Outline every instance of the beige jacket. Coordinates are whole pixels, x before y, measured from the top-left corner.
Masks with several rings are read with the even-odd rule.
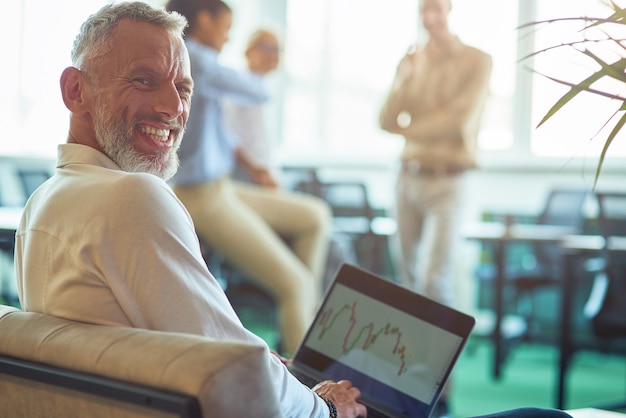
[[[423,166],[435,168],[452,166],[466,168],[473,168],[477,166],[476,155],[478,133],[484,106],[488,95],[492,64],[492,58],[484,52],[464,44],[456,37],[443,49],[438,49],[430,42],[423,48],[414,52],[409,52],[399,63],[393,85],[380,113],[380,125],[384,130],[405,136],[405,145],[400,157],[402,161],[414,161]]]

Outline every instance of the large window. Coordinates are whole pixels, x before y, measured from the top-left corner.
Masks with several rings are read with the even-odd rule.
[[[384,134],[378,127],[378,112],[384,93],[390,84],[398,62],[416,36],[416,0],[394,0],[393,7],[375,0],[323,0],[314,2],[296,1],[288,2],[286,46],[286,69],[288,84],[284,100],[283,148],[297,155],[301,149],[310,155],[327,158],[346,157],[361,159],[368,156],[389,155],[398,148],[399,140]]]
[[[372,0],[325,0],[314,2],[291,0],[289,4],[287,26],[287,58],[286,69],[290,86],[285,93],[285,110],[283,148],[295,154],[304,149],[310,155],[322,155],[327,158],[388,161],[397,154],[402,143],[399,137],[382,132],[378,126],[378,112],[393,78],[396,66],[411,44],[424,41],[425,35],[419,24],[418,0],[398,0],[384,5]],[[488,150],[511,149],[515,142],[513,109],[516,84],[517,35],[515,29],[519,22],[517,1],[486,0],[456,1],[451,18],[451,28],[465,42],[487,51],[494,57],[494,70],[491,82],[491,94],[485,115],[485,123],[479,140],[482,148]]]
[[[389,164],[399,152],[403,140],[378,128],[378,112],[393,78],[396,66],[410,44],[426,38],[419,26],[418,0],[395,0],[383,3],[372,0],[230,0],[235,16],[231,39],[221,58],[231,65],[241,65],[243,45],[254,27],[269,24],[278,31],[284,42],[284,57],[279,71],[271,77],[273,92],[270,128],[280,156],[293,162],[313,163],[324,161]],[[549,162],[556,165],[579,157],[595,163],[601,141],[607,133],[596,134],[616,103],[592,97],[584,97],[538,130],[534,127],[549,107],[563,92],[563,87],[540,76],[533,76],[527,67],[575,81],[589,70],[589,62],[583,62],[577,57],[547,54],[519,63],[519,58],[540,47],[558,42],[566,32],[548,27],[523,36],[516,29],[520,24],[553,16],[604,15],[609,13],[601,0],[453,0],[451,28],[463,41],[491,53],[494,62],[490,96],[479,141],[482,162],[497,164]],[[64,141],[67,129],[68,113],[61,101],[58,85],[59,74],[68,63],[71,44],[80,23],[107,0],[23,0],[8,2],[4,8],[5,22],[0,31],[4,44],[5,63],[1,69],[6,86],[0,93],[0,111],[11,124],[5,131],[7,140],[0,141],[0,154],[36,154],[54,155],[57,143]],[[615,143],[610,156],[626,157],[626,145],[621,138]],[[50,25],[50,16],[61,16],[62,24]],[[166,0],[152,0],[152,4],[163,4]]]
[[[2,40],[4,60],[2,68],[4,86],[0,94],[0,107],[6,123],[3,139],[0,143],[0,154],[18,155],[22,154],[50,156],[54,155],[57,143],[64,141],[67,131],[68,114],[61,100],[59,85],[59,77],[63,68],[70,64],[70,52],[73,39],[82,20],[106,2],[102,0],[67,0],[61,1],[23,0],[4,2],[3,7],[4,22],[0,29],[0,36]]]
[[[420,28],[416,0],[396,0],[381,7],[380,3],[368,0],[322,0],[315,2],[290,0],[288,4],[286,76],[288,80],[284,95],[284,113],[281,149],[291,158],[295,155],[318,156],[321,160],[364,161],[387,161],[399,151],[401,140],[378,129],[378,113],[397,64],[411,42],[423,40],[423,32]],[[607,109],[616,106],[601,99],[585,97],[557,118],[538,129],[536,125],[547,110],[563,93],[563,87],[540,76],[533,76],[529,68],[547,67],[556,74],[575,78],[580,71],[579,64],[555,54],[545,54],[534,60],[519,60],[543,45],[556,42],[566,34],[561,30],[542,29],[531,35],[519,32],[517,27],[528,22],[557,16],[606,15],[610,12],[601,0],[575,0],[564,2],[559,0],[523,1],[482,0],[454,1],[450,28],[465,42],[491,53],[494,61],[490,95],[479,140],[481,159],[489,165],[550,164],[562,167],[580,157],[595,163],[601,141],[587,142],[600,126],[589,114],[608,115]],[[624,143],[613,146],[610,156],[626,156]]]

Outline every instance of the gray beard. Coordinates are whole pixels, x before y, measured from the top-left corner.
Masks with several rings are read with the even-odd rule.
[[[96,111],[94,119],[94,126],[97,142],[110,159],[114,161],[122,170],[129,172],[153,174],[165,181],[169,180],[177,172],[179,165],[179,159],[177,153],[180,144],[179,140],[175,141],[175,146],[166,153],[151,155],[141,154],[134,149],[132,143],[133,128],[134,124],[125,125],[123,119],[115,117],[104,104],[100,103]],[[178,137],[182,137],[182,132],[179,132]]]

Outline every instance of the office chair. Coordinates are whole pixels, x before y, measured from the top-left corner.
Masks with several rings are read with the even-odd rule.
[[[570,359],[576,351],[583,349],[593,349],[605,353],[612,353],[626,354],[626,247],[623,243],[615,245],[616,240],[626,240],[626,193],[610,192],[597,192],[598,214],[598,226],[600,235],[604,238],[605,246],[600,252],[600,263],[593,263],[591,267],[584,270],[585,277],[591,273],[593,281],[589,295],[583,309],[583,317],[589,321],[589,327],[592,335],[595,339],[591,346],[584,341],[570,340],[568,345],[565,349]],[[606,401],[601,404],[594,405],[595,408],[622,411],[626,410],[626,399],[621,399],[614,401]],[[569,360],[561,367],[565,369],[561,372],[564,376],[571,363]]]
[[[360,181],[321,181],[317,176],[311,180],[303,180],[296,186],[296,190],[316,195],[325,201],[330,205],[333,215],[333,234],[350,237],[353,243],[353,248],[357,263],[366,269],[387,277],[393,276],[393,272],[387,271],[385,260],[391,257],[388,253],[388,239],[395,231],[393,220],[375,209],[371,204],[367,185]]]
[[[626,237],[626,193],[601,192],[596,194],[598,201],[598,224],[600,232],[607,242],[602,254],[604,266],[595,276],[593,290],[600,288],[604,290],[600,295],[596,294],[596,300],[600,301],[595,312],[588,307],[586,314],[591,320],[591,327],[594,334],[600,338],[626,338],[626,251],[612,248],[610,244],[611,237]]]
[[[30,196],[40,185],[51,177],[51,172],[43,169],[27,169],[19,168],[17,172],[19,178],[22,186],[24,198],[25,202]]]
[[[562,258],[562,249],[559,243],[551,242],[549,243],[534,243],[531,249],[535,262],[535,267],[531,270],[514,272],[510,280],[513,290],[514,305],[527,323],[525,339],[532,338],[534,319],[534,300],[538,290],[553,286],[557,286],[561,280],[563,273]],[[584,206],[590,192],[586,189],[577,189],[555,188],[549,192],[543,208],[537,219],[537,224],[569,226],[576,231],[582,231],[586,220]]]

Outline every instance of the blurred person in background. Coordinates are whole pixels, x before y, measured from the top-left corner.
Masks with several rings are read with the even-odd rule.
[[[460,228],[465,202],[466,172],[477,167],[476,153],[478,136],[483,110],[488,94],[493,59],[487,53],[463,43],[448,27],[448,16],[452,9],[451,0],[420,0],[419,7],[421,22],[429,37],[425,45],[412,45],[400,62],[389,93],[380,112],[380,128],[404,137],[404,146],[400,156],[400,169],[397,177],[395,211],[401,260],[402,277],[408,287],[444,304],[454,305],[455,282],[452,270],[455,250],[461,238]],[[441,400],[439,416],[448,416],[445,393]]]
[[[279,183],[279,174],[276,169],[272,154],[273,146],[272,142],[268,135],[266,107],[268,103],[244,103],[227,100],[224,105],[224,112],[229,127],[238,138],[242,148],[256,166],[265,168],[271,173],[273,178]],[[278,38],[274,32],[269,29],[259,28],[251,34],[244,54],[248,72],[267,75],[276,70],[280,59],[280,46]],[[232,178],[248,182],[255,182],[246,166],[239,161]]]
[[[189,25],[185,32],[185,42],[190,55],[192,75],[195,85],[188,125],[179,153],[181,166],[171,183],[176,194],[189,211],[200,239],[272,294],[278,304],[281,345],[280,351],[287,355],[294,353],[314,315],[315,310],[321,298],[322,278],[328,250],[328,232],[330,225],[330,210],[325,202],[310,196],[295,197],[277,188],[277,183],[269,169],[255,163],[226,123],[223,111],[224,100],[228,100],[246,105],[262,105],[268,98],[263,76],[274,68],[270,65],[256,66],[254,71],[239,71],[220,64],[218,56],[228,39],[233,17],[231,8],[220,0],[170,0],[166,7],[180,13],[188,19]],[[246,184],[231,180],[237,162],[245,168],[254,184]]]

